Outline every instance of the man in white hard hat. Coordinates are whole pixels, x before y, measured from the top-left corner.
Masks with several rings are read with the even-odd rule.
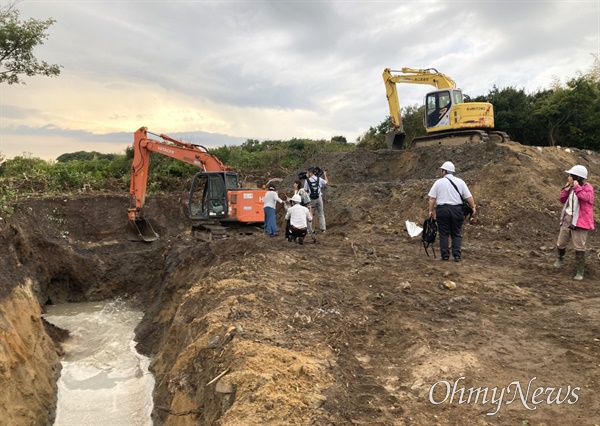
[[[594,191],[593,186],[586,182],[589,173],[584,165],[575,165],[571,169],[566,171],[569,175],[567,179],[567,183],[564,185],[560,194],[560,202],[564,205],[561,214],[559,235],[557,240],[558,258],[554,265],[556,267],[562,266],[564,259],[567,244],[571,241],[575,250],[577,270],[574,280],[582,280],[584,276],[585,262],[585,250],[587,238],[589,231],[594,229],[593,211],[594,195]]]
[[[455,170],[454,163],[447,161],[441,165],[441,178],[434,183],[429,192],[429,216],[434,217],[434,207],[438,226],[440,250],[442,260],[446,261],[450,259],[449,236],[452,244],[452,255],[457,262],[461,260],[462,228],[465,219],[465,215],[463,211],[463,200],[468,203],[472,210],[472,216],[476,215],[476,207],[473,197],[466,184],[463,180],[454,176]]]
[[[295,194],[290,200],[291,206],[286,213],[285,219],[290,221],[290,238],[302,245],[308,229],[308,223],[313,220],[311,214],[308,208],[302,205],[302,200],[300,194]]]

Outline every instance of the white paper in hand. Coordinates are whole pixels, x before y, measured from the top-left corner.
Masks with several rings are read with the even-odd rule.
[[[421,234],[423,228],[419,226],[415,223],[407,220],[406,223],[406,228],[411,238],[415,237]]]

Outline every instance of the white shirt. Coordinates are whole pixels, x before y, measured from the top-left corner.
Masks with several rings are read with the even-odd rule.
[[[285,219],[290,221],[290,225],[298,229],[302,229],[307,228],[308,221],[312,221],[312,217],[308,208],[304,207],[299,204],[295,204],[295,205],[289,208],[286,214]]]
[[[283,202],[283,200],[279,198],[277,192],[272,190],[268,190],[265,195],[263,200],[264,206],[265,207],[270,207],[274,209],[276,208],[277,201],[278,202]]]
[[[455,177],[448,173],[446,176],[437,180],[430,189],[428,196],[436,199],[436,205],[463,205],[463,199],[469,198],[472,196],[466,184],[462,179]],[[452,180],[461,194],[460,196],[449,180]]]
[[[573,188],[571,188],[568,196],[566,204],[565,213],[567,215],[574,216],[574,212],[579,209],[579,202],[577,197],[574,192]]]

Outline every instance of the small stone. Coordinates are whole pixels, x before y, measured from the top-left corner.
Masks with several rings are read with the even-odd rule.
[[[326,397],[322,395],[318,395],[317,400],[312,403],[313,408],[318,408],[322,407],[327,400],[327,397]]]
[[[411,386],[411,390],[414,390],[419,388],[423,386],[424,382],[420,379],[419,379]]]
[[[456,289],[457,286],[456,283],[450,280],[447,280],[443,282],[444,287],[445,287],[450,290],[452,290]]]
[[[235,385],[229,382],[228,380],[224,379],[220,379],[216,384],[215,391],[218,393],[229,394],[234,393],[235,389]]]
[[[300,375],[303,371],[304,369],[304,365],[300,362],[296,362],[289,367],[289,371],[296,375],[296,376]]]

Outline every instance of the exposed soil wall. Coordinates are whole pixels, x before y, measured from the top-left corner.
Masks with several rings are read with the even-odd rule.
[[[600,352],[598,233],[590,234],[585,281],[575,282],[572,250],[562,270],[552,268],[560,207],[558,193],[567,176],[563,171],[577,163],[587,165],[594,187],[600,174],[600,156],[587,151],[529,147],[508,143],[393,151],[324,154],[310,163],[327,169],[331,182],[325,197],[328,232],[318,236],[319,244],[301,246],[263,235],[237,236],[207,243],[192,234],[185,213],[185,193],[164,197],[149,197],[146,214],[162,238],[152,244],[132,243],[125,239],[127,196],[96,196],[34,199],[19,203],[13,216],[0,226],[0,252],[4,274],[0,275],[1,354],[14,353],[19,341],[38,342],[0,375],[0,387],[20,376],[19,391],[0,394],[0,418],[14,419],[16,424],[39,424],[52,415],[53,389],[59,349],[48,337],[39,319],[43,304],[125,297],[146,311],[137,332],[139,349],[154,358],[151,368],[156,376],[154,422],[158,425],[383,425],[532,424],[595,424],[600,417],[598,357]],[[410,239],[404,228],[405,220],[421,223],[426,216],[427,192],[437,176],[439,166],[448,159],[454,162],[476,198],[481,215],[464,227],[463,263],[447,263],[426,256],[418,239]],[[430,389],[437,383],[458,381],[468,387],[504,388],[515,381],[536,387],[579,390],[576,402],[525,404],[518,400],[511,404],[431,402]],[[286,176],[278,190],[288,192],[296,175]],[[10,309],[24,295],[30,295],[24,307]],[[32,415],[24,418],[20,410],[25,405]],[[34,377],[43,377],[43,387]]]

